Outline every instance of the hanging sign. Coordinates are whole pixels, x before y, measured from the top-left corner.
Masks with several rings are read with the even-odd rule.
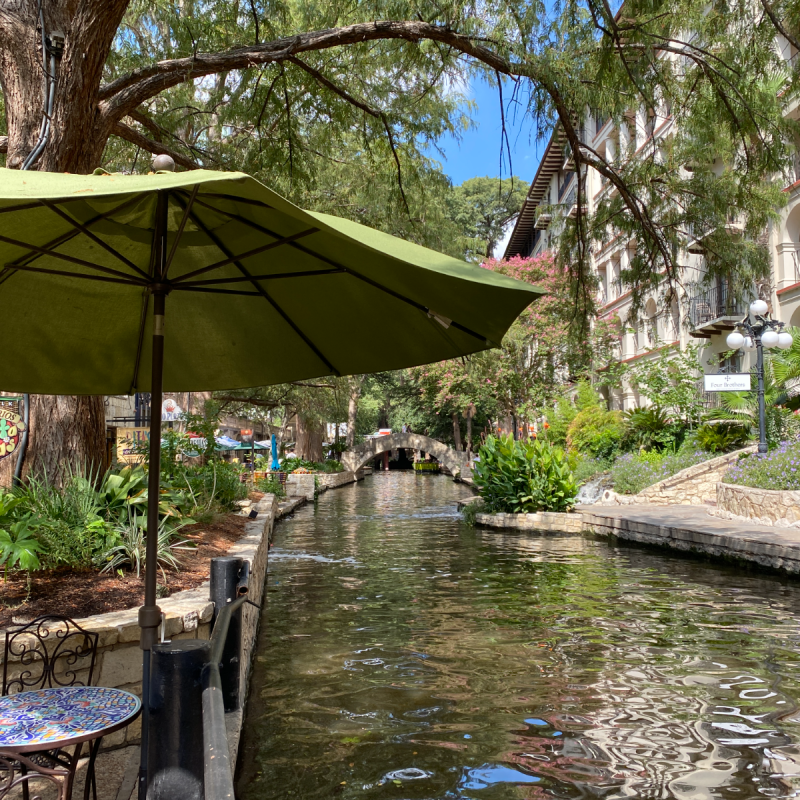
[[[743,391],[749,391],[751,388],[751,377],[750,373],[733,373],[729,374],[721,373],[720,374],[704,375],[704,388],[706,392]]]
[[[0,406],[0,460],[16,452],[19,445],[20,436],[25,429],[25,425],[20,415],[9,408]]]
[[[163,401],[162,406],[162,421],[180,421],[183,417],[183,412],[182,410],[173,399],[169,398]]]

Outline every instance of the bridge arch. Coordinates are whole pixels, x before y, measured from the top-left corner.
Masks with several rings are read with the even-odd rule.
[[[467,454],[455,450],[439,441],[423,435],[414,433],[397,433],[369,439],[363,444],[343,453],[341,460],[346,470],[355,471],[365,465],[375,457],[385,452],[401,448],[423,451],[435,457],[440,463],[444,465],[455,475],[464,471],[468,463]]]

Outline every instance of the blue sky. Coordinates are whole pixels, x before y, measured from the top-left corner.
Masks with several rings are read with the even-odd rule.
[[[464,134],[460,142],[450,136],[440,141],[439,146],[444,152],[444,157],[434,153],[430,154],[442,163],[443,170],[456,185],[472,177],[499,177],[501,173],[500,160],[502,130],[499,99],[497,89],[485,82],[475,79],[469,88],[469,96],[478,106],[472,113],[475,126]],[[533,179],[545,142],[537,142],[530,121],[525,119],[522,114],[508,108],[511,91],[510,86],[505,86],[503,95],[506,108],[506,126],[511,152],[511,166],[513,173],[529,184]],[[502,177],[509,177],[510,173],[505,148]]]

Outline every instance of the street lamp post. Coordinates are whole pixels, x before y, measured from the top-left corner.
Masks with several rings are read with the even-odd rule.
[[[757,394],[758,400],[759,434],[758,453],[763,454],[767,453],[765,394],[764,387],[764,359],[763,350],[773,348],[790,349],[793,340],[791,334],[781,331],[785,323],[772,319],[768,312],[768,304],[759,298],[750,304],[749,315],[737,324],[737,330],[728,335],[726,342],[729,348],[736,350],[741,348],[749,352],[756,350],[756,368],[758,385]]]

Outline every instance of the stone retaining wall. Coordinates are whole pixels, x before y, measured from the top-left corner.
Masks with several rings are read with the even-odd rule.
[[[557,532],[580,533],[583,529],[583,522],[581,513],[540,512],[535,513],[499,513],[495,514],[477,513],[475,519],[476,523],[482,526],[505,529],[534,530],[549,532]]]
[[[340,473],[318,473],[314,474],[294,473],[287,475],[285,489],[288,497],[303,497],[312,503],[316,494],[331,488],[336,488],[342,485],[354,482],[363,478],[363,472],[344,471]]]
[[[648,487],[636,495],[623,495],[607,490],[598,504],[603,505],[635,504],[658,505],[702,505],[717,502],[717,485],[732,464],[736,462],[739,456],[757,451],[757,445],[749,447],[708,460],[684,469],[666,479]]]
[[[714,512],[716,516],[729,519],[750,521],[760,524],[783,527],[800,528],[800,491],[789,491],[767,490],[719,482],[716,486],[717,508]]]

